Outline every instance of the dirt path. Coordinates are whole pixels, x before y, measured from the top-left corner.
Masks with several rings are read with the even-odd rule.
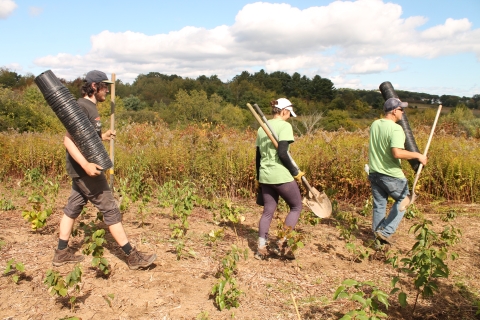
[[[89,319],[298,319],[292,297],[293,296],[302,319],[338,319],[341,315],[354,308],[356,304],[343,300],[333,301],[333,294],[344,279],[372,280],[385,292],[390,292],[390,280],[398,273],[389,265],[384,263],[384,253],[378,252],[363,261],[354,262],[355,257],[347,251],[333,220],[324,220],[317,227],[301,222],[298,229],[305,237],[305,247],[299,250],[295,261],[272,258],[267,261],[257,261],[253,257],[257,236],[257,224],[262,210],[253,202],[241,202],[247,220],[236,231],[230,226],[225,226],[225,237],[215,246],[208,245],[204,235],[220,227],[212,222],[212,212],[196,207],[189,219],[190,225],[186,247],[196,252],[196,257],[177,260],[170,238],[170,222],[169,209],[160,208],[155,200],[149,204],[147,222],[143,227],[139,227],[137,207],[133,206],[124,214],[124,223],[131,242],[143,251],[155,251],[159,258],[149,270],[130,271],[125,263],[125,257],[108,234],[105,256],[112,266],[112,275],[103,278],[91,266],[91,256],[82,261],[83,279],[75,313],[69,310],[68,299],[51,297],[43,283],[47,269],[52,269],[51,261],[57,240],[57,230],[62,208],[69,192],[69,185],[63,185],[57,200],[57,209],[41,232],[33,233],[20,214],[27,207],[28,190],[23,191],[13,182],[0,186],[0,199],[10,199],[15,206],[16,210],[0,211],[0,240],[2,244],[0,251],[0,265],[3,271],[9,258],[25,264],[25,273],[17,284],[13,283],[11,274],[0,277],[0,319],[60,319],[69,316]],[[476,308],[472,303],[480,298],[480,217],[480,206],[460,204],[437,204],[433,206],[419,206],[425,217],[433,221],[437,231],[441,231],[443,224],[439,212],[448,208],[457,211],[458,217],[451,223],[463,232],[462,242],[453,248],[460,256],[458,260],[449,263],[451,277],[439,281],[439,292],[430,300],[420,299],[416,314],[417,319],[475,319]],[[245,294],[240,297],[240,307],[219,312],[210,296],[211,289],[218,280],[215,276],[220,261],[235,242],[240,248],[248,248],[250,252],[247,260],[240,260],[236,277],[240,288]],[[394,296],[390,297],[389,319],[412,319],[411,312],[415,294],[410,283],[403,284],[410,306],[402,310]],[[407,231],[416,220],[404,219],[396,235],[396,249],[406,253],[416,241]],[[366,244],[370,238],[370,219],[355,214],[360,219],[356,245]],[[97,211],[89,205],[84,221],[93,221]],[[71,239],[70,246],[81,248],[83,236]],[[73,269],[73,264],[54,269],[65,275]],[[341,205],[342,212],[358,212],[359,208]],[[109,294],[114,296],[110,307],[107,301]]]

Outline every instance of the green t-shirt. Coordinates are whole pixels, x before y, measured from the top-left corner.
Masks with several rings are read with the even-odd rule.
[[[260,127],[257,134],[256,146],[259,147],[261,156],[260,165],[260,174],[259,182],[266,184],[277,184],[290,182],[294,180],[288,169],[283,165],[278,156],[277,150],[263,129]],[[279,141],[287,141],[291,144],[294,140],[293,131],[290,123],[280,119],[272,119],[268,121],[270,126],[277,135]]]
[[[373,122],[370,129],[369,152],[369,162],[370,172],[375,172],[398,178],[405,178],[404,174],[401,168],[401,160],[394,158],[391,148],[397,148],[404,149],[405,139],[405,134],[401,126],[395,123],[394,121],[385,119],[380,119]]]

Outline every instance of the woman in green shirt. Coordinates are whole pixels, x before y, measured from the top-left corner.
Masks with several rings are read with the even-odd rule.
[[[290,210],[284,222],[284,229],[294,229],[298,221],[302,207],[302,201],[299,188],[295,180],[299,181],[304,173],[298,170],[294,165],[288,155],[289,145],[294,142],[293,130],[291,124],[285,121],[291,116],[296,117],[291,102],[285,98],[281,98],[270,102],[272,109],[273,119],[269,120],[269,125],[278,137],[278,151],[275,147],[263,129],[259,127],[256,142],[256,159],[257,179],[261,188],[263,197],[264,207],[263,213],[259,223],[259,239],[257,251],[255,254],[255,259],[264,259],[268,257],[267,242],[269,228],[278,204],[279,195],[283,198],[290,208]],[[287,248],[285,239],[281,239],[280,241],[269,246],[270,251],[278,255],[282,255],[288,258],[294,258],[292,254],[285,253]]]

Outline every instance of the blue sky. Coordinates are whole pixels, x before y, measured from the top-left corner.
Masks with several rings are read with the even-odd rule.
[[[93,69],[103,70],[108,74],[114,73],[124,82],[132,82],[140,73],[157,72],[195,78],[203,74],[209,76],[215,74],[225,81],[245,70],[253,72],[263,69],[268,72],[278,71],[297,72],[312,77],[317,74],[332,80],[337,88],[376,89],[381,82],[389,81],[398,89],[436,94],[450,94],[464,96],[480,95],[480,0],[394,0],[390,2],[379,0],[337,1],[289,0],[282,2],[262,2],[231,0],[189,1],[185,0],[169,1],[94,1],[0,0],[0,66],[22,74],[31,73],[36,75],[50,68],[57,76],[71,80]]]

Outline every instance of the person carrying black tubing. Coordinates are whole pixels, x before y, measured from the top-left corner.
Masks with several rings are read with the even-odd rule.
[[[72,189],[60,223],[58,246],[54,253],[53,266],[60,266],[67,263],[77,263],[84,260],[83,256],[74,254],[73,250],[67,246],[75,220],[80,214],[84,206],[89,200],[104,215],[104,222],[108,227],[113,237],[126,255],[126,262],[130,269],[144,268],[150,266],[156,258],[156,254],[145,254],[132,247],[128,239],[122,224],[122,216],[113,196],[101,167],[97,164],[88,162],[77,147],[68,131],[64,138],[64,144],[67,150],[66,168],[69,175],[72,179]],[[109,130],[102,134],[100,118],[96,103],[106,101],[106,96],[109,91],[107,86],[111,83],[105,73],[97,70],[87,72],[82,89],[83,98],[78,99],[79,111],[85,113],[102,140],[109,140],[115,138],[115,132]]]
[[[384,102],[384,117],[373,122],[370,128],[369,145],[369,177],[373,198],[373,206],[372,229],[374,234],[375,240],[383,244],[393,244],[391,237],[395,232],[403,217],[405,210],[401,211],[400,206],[401,202],[409,193],[408,184],[401,167],[401,159],[408,160],[413,159],[417,159],[425,166],[427,162],[427,157],[417,152],[412,152],[404,149],[405,139],[405,134],[402,128],[397,122],[401,120],[403,115],[404,110],[409,104],[396,98],[390,98]],[[387,217],[386,215],[387,203],[389,195],[396,201],[392,206]]]

